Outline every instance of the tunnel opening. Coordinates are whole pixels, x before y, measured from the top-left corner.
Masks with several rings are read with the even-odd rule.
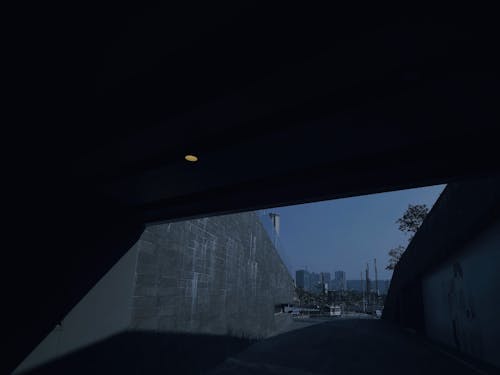
[[[187,373],[197,373],[211,370],[215,373],[234,373],[258,366],[268,366],[267,372],[288,368],[279,351],[282,346],[294,353],[293,345],[306,348],[319,340],[334,353],[341,346],[351,357],[358,344],[361,363],[370,364],[368,351],[378,351],[364,340],[381,340],[391,348],[398,342],[403,347],[415,344],[415,339],[402,336],[388,322],[397,323],[412,336],[429,337],[438,342],[428,330],[434,323],[428,311],[434,304],[426,302],[438,288],[434,286],[428,291],[422,274],[434,274],[419,269],[417,278],[393,292],[400,284],[391,285],[392,272],[407,264],[399,261],[415,255],[406,251],[421,235],[419,231],[437,200],[446,201],[449,194],[444,185],[434,186],[335,200],[152,225],[147,228],[139,240],[25,360],[15,373],[89,372],[95,362],[102,371],[145,371],[153,373],[175,369]],[[479,367],[484,368],[484,348],[465,351],[460,342],[465,333],[458,323],[460,312],[454,311],[450,321],[452,349],[476,362],[479,353]],[[464,309],[466,319],[471,321],[473,307],[465,305],[463,292],[457,296],[456,284],[451,284],[447,297],[454,300],[458,309]],[[463,269],[457,260],[450,265],[452,278],[463,280]],[[455,362],[451,364],[435,353],[427,352],[436,366],[459,366]],[[255,357],[255,350],[267,358],[264,364]],[[263,355],[258,346],[270,345]],[[309,366],[303,360],[292,366]],[[438,327],[446,331],[446,321]],[[119,361],[125,353],[129,361]],[[389,305],[386,313],[384,307],[387,299]],[[419,259],[412,265],[418,269]]]
[[[461,373],[471,370],[489,371],[495,367],[494,331],[486,333],[479,328],[481,320],[492,315],[482,304],[500,284],[497,276],[479,268],[498,257],[498,219],[494,203],[498,203],[497,180],[476,181],[426,187],[333,200],[150,225],[138,241],[17,368],[15,373],[52,373],[125,372],[234,373],[257,370],[272,373],[299,368],[318,371],[317,361],[331,369],[343,369],[362,374],[378,356],[380,373],[421,356],[430,358],[428,365],[418,365],[419,371],[426,372],[445,367]],[[457,233],[449,219],[452,214],[472,221]],[[468,283],[486,283],[490,289],[470,289]],[[399,352],[399,358],[389,362],[388,350]],[[321,355],[336,357],[335,361],[308,358]],[[449,359],[431,345],[438,345],[446,354],[453,353]],[[452,249],[466,244],[476,251]],[[283,357],[282,350],[297,358]],[[430,243],[440,247],[429,250]]]

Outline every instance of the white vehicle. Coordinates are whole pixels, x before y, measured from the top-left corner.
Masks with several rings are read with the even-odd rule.
[[[341,316],[341,307],[337,305],[335,306],[330,306],[330,316]]]

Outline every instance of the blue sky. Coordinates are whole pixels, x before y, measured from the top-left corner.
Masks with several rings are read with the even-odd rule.
[[[426,204],[430,209],[446,185],[438,185],[428,187],[384,193],[278,208],[271,210],[280,214],[281,218],[280,236],[286,255],[294,270],[306,267],[310,271],[332,273],[337,270],[344,270],[348,279],[359,279],[360,273],[366,266],[366,262],[370,261],[370,274],[373,278],[373,259],[377,258],[379,279],[389,279],[393,273],[384,269],[388,261],[387,251],[400,244],[407,245],[407,237],[399,231],[395,222],[404,212],[409,204]]]

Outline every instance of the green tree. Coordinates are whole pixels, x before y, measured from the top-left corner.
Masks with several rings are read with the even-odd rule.
[[[408,241],[411,242],[413,237],[420,227],[429,211],[425,204],[419,205],[412,205],[410,204],[402,217],[395,222],[399,225],[399,230],[408,235],[409,235]]]
[[[389,258],[389,262],[387,266],[386,267],[387,270],[393,270],[401,257],[405,250],[405,246],[400,245],[388,251]]]
[[[398,224],[398,229],[410,237],[408,237],[408,242],[412,242],[411,241],[423,222],[429,211],[429,210],[425,204],[419,205],[412,205],[410,204],[402,217],[396,220],[396,224]],[[388,251],[389,258],[389,262],[385,269],[393,270],[399,261],[406,248],[406,247],[400,245]]]

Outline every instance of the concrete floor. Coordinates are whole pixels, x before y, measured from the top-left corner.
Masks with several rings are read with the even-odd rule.
[[[373,319],[330,319],[326,318],[294,323],[294,327],[290,326],[289,331],[254,344],[234,357],[229,358],[209,374],[215,375],[236,374],[368,374],[481,374],[488,373],[447,354],[413,334],[404,331],[381,320]]]

